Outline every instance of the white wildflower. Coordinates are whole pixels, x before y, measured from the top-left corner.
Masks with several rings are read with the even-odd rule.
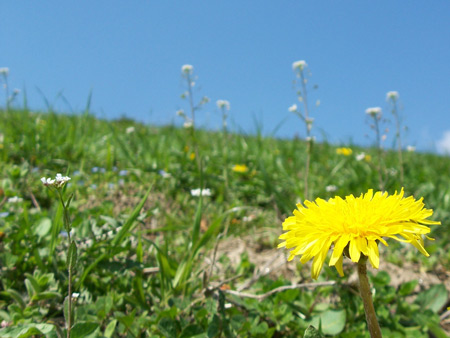
[[[218,108],[221,109],[230,110],[230,105],[229,101],[225,100],[217,100],[217,102],[216,103]]]
[[[8,76],[9,72],[9,68],[7,67],[1,67],[0,70],[0,74],[4,76]]]
[[[133,127],[128,127],[127,129],[126,127],[126,132],[127,134],[131,134],[131,133],[135,132],[135,128]]]
[[[209,188],[203,189],[198,188],[196,189],[192,189],[191,191],[191,195],[195,197],[204,196],[211,196],[211,190]]]
[[[63,176],[59,173],[58,173],[55,178],[56,183],[55,184],[57,188],[59,188],[61,187],[70,180],[71,180],[71,178],[67,176]]]
[[[386,99],[389,100],[390,100],[390,99],[395,101],[396,100],[399,98],[399,93],[396,91],[389,91],[386,95]]]
[[[185,123],[184,121],[183,127],[187,129],[190,128],[194,127],[193,126],[193,122],[191,121],[186,121]]]
[[[415,146],[409,145],[406,147],[406,150],[409,152],[415,152],[416,148]]]
[[[41,179],[42,183],[46,186],[53,186],[55,182],[55,180],[50,179],[52,178],[47,178],[43,177]]]
[[[298,104],[295,104],[291,105],[288,109],[289,112],[296,112],[298,108],[297,105]]]
[[[188,64],[184,64],[186,65],[183,65],[181,69],[183,74],[189,75],[192,74],[193,70],[193,66]]]
[[[294,71],[298,70],[302,71],[307,65],[307,64],[304,60],[301,60],[294,62],[292,65]]]
[[[177,116],[184,117],[185,115],[184,110],[181,109],[177,111],[176,114]]]
[[[337,190],[337,186],[333,185],[330,185],[326,186],[325,190],[328,192],[335,192]]]
[[[23,199],[17,196],[12,197],[8,198],[7,202],[13,204],[19,203],[23,201]]]
[[[357,161],[361,161],[365,159],[366,155],[363,151],[362,153],[361,153],[357,155],[356,154],[356,159]]]
[[[365,112],[367,112],[365,113],[374,117],[378,115],[378,116],[381,115],[382,111],[380,107],[369,107],[371,108],[367,108]]]

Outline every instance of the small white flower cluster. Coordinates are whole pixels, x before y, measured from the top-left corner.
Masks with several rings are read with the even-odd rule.
[[[9,68],[7,67],[1,67],[0,70],[0,74],[4,76],[8,76],[9,72]]]
[[[135,131],[135,127],[131,126],[131,127],[126,128],[126,133],[129,134],[134,133]]]
[[[415,146],[409,145],[406,147],[406,150],[409,152],[415,152],[416,148]]]
[[[357,161],[361,161],[365,159],[366,155],[364,152],[359,153],[361,154],[356,155],[356,159]]]
[[[188,64],[184,64],[186,65],[183,65],[181,69],[183,74],[188,75],[189,75],[193,73],[193,66]]]
[[[218,108],[221,109],[230,110],[230,102],[226,100],[217,100],[217,102],[216,103]]]
[[[191,195],[195,197],[204,196],[211,196],[211,190],[209,188],[203,189],[198,188],[196,189],[192,189],[191,191]]]
[[[185,119],[187,120],[183,123],[183,127],[187,129],[192,128],[193,128],[193,123],[191,119]]]
[[[392,100],[394,101],[398,99],[399,97],[399,93],[396,91],[389,91],[386,95],[386,100]]]
[[[67,176],[62,176],[59,172],[54,179],[42,177],[41,180],[44,185],[50,187],[60,188],[64,186],[71,178]]]
[[[296,112],[298,108],[297,104],[292,104],[294,105],[291,105],[288,109],[289,112]]]
[[[8,198],[7,202],[11,204],[15,204],[19,203],[23,201],[23,199],[17,196],[12,197]]]
[[[381,115],[382,111],[380,107],[369,107],[371,108],[367,108],[365,112],[367,112],[365,113],[374,117]]]
[[[298,60],[300,61],[293,62],[292,66],[294,71],[300,70],[301,72],[307,65],[306,61],[302,60]]]
[[[326,186],[325,190],[328,192],[335,192],[337,190],[337,186],[333,185],[330,185]]]

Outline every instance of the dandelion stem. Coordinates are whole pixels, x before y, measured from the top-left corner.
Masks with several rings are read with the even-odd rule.
[[[366,318],[367,323],[371,338],[381,338],[382,336],[381,332],[376,315],[373,303],[369,282],[367,276],[367,265],[366,267],[367,257],[362,255],[357,265],[357,269],[358,273],[359,281],[360,294],[363,302]]]

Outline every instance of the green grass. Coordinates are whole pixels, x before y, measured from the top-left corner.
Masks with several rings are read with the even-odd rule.
[[[2,337],[24,337],[41,334],[54,338],[64,323],[62,304],[67,292],[66,238],[61,235],[63,228],[63,211],[56,198],[40,181],[41,176],[52,177],[59,172],[72,178],[64,193],[75,193],[70,209],[79,256],[75,274],[75,292],[80,293],[76,307],[76,322],[84,325],[86,337],[300,337],[311,322],[326,334],[342,337],[366,337],[364,311],[351,279],[351,265],[344,266],[347,275],[341,279],[334,270],[325,267],[318,281],[337,280],[337,285],[279,292],[261,301],[229,294],[221,289],[236,290],[250,280],[273,257],[283,253],[275,250],[283,219],[290,215],[303,193],[303,171],[307,145],[301,140],[285,140],[268,137],[197,130],[194,139],[189,131],[171,126],[161,127],[146,126],[129,120],[104,121],[87,113],[77,116],[16,110],[0,113],[0,132],[3,136],[0,148],[1,251],[0,320],[10,326],[0,331]],[[431,258],[424,257],[414,248],[391,241],[389,247],[381,251],[381,260],[420,270],[428,276],[437,276],[449,283],[446,269],[450,264],[450,244],[448,226],[450,219],[450,158],[432,154],[404,153],[405,194],[424,198],[427,207],[435,211],[433,218],[442,222],[442,226],[432,226],[432,235],[437,240],[425,242]],[[442,284],[391,283],[391,271],[373,271],[371,280],[376,290],[375,301],[380,324],[386,337],[427,337],[431,332],[437,337],[446,337],[439,325],[439,314],[448,299],[448,292]],[[376,150],[351,145],[353,156],[336,155],[336,146],[317,142],[313,146],[309,188],[311,196],[325,198],[337,195],[360,194],[370,188],[377,189]],[[310,282],[308,265],[289,263],[257,278],[242,292],[261,294],[283,285],[300,282]],[[384,159],[386,169],[386,190],[391,193],[400,189],[396,152],[386,151]],[[191,197],[190,190],[201,187],[211,189],[212,196]],[[373,156],[371,162],[357,161],[354,156],[362,151]],[[245,164],[249,169],[245,174],[231,171],[234,164]],[[243,241],[247,246],[242,255],[232,252]],[[24,200],[16,204],[7,202],[14,195]],[[327,192],[328,185],[336,185],[337,191]],[[127,127],[134,127],[134,132],[126,133]],[[211,269],[211,261],[215,255],[215,265]]]

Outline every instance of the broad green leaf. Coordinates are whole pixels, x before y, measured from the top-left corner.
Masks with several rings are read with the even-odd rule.
[[[114,334],[117,323],[117,321],[118,320],[114,319],[107,325],[104,332],[104,336],[107,338],[111,338],[113,335]]]
[[[398,291],[398,294],[401,296],[406,296],[412,293],[419,282],[416,280],[411,280],[400,285],[400,287]]]
[[[83,338],[92,333],[100,326],[96,323],[92,322],[78,322],[72,327],[71,332],[71,338]]]
[[[48,218],[42,218],[38,223],[35,228],[34,230],[34,234],[38,236],[39,240],[40,242],[40,240],[48,235],[51,229],[52,225],[52,223],[50,219]]]
[[[415,301],[417,303],[424,309],[429,309],[436,313],[446,304],[448,297],[448,292],[443,284],[437,284],[430,287],[430,288],[420,293],[417,297]]]
[[[0,329],[0,337],[5,338],[25,338],[30,337],[34,335],[48,335],[51,333],[56,331],[54,325],[50,324],[23,324],[13,327],[9,327]]]
[[[327,335],[336,335],[340,333],[344,329],[346,321],[346,314],[345,310],[327,310],[314,317],[311,324],[315,326],[320,326],[321,323],[321,332]]]

